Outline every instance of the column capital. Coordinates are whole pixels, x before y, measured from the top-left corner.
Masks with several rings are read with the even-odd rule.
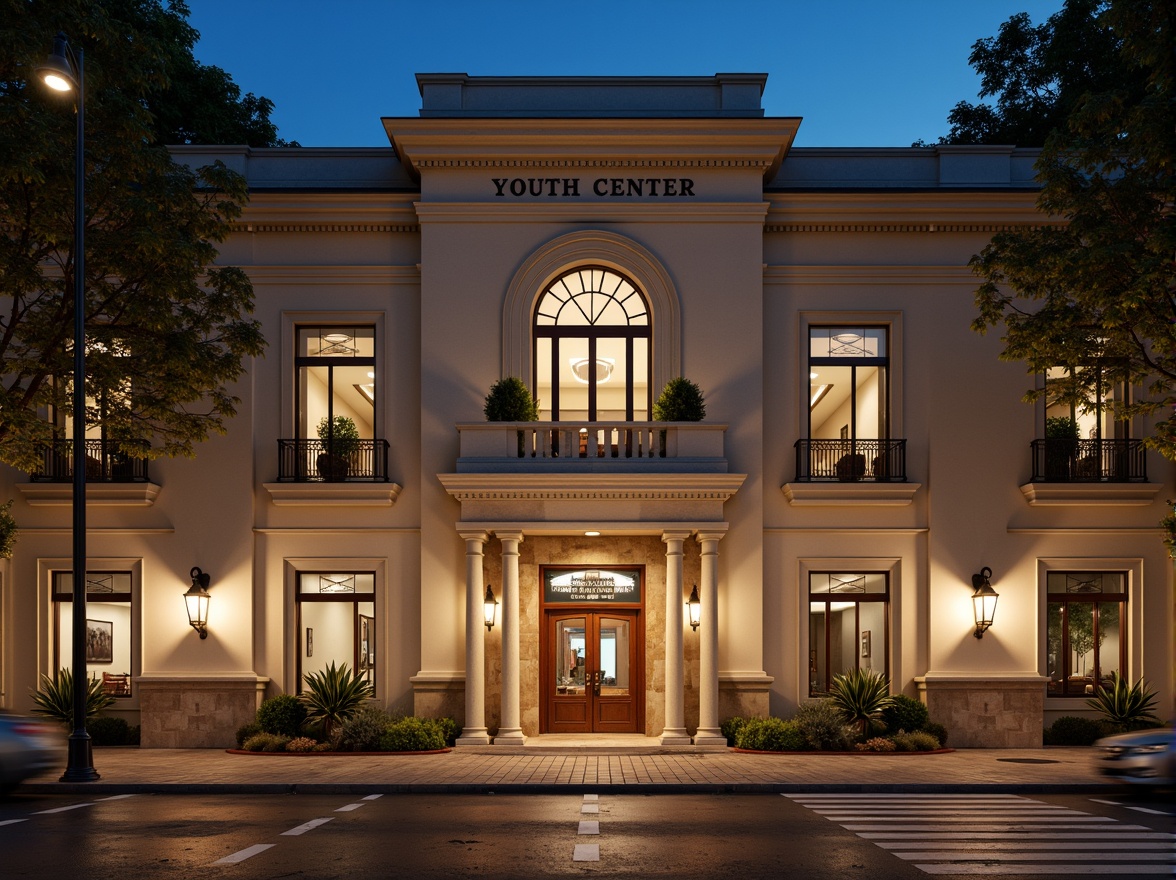
[[[672,541],[685,541],[691,536],[692,532],[690,529],[668,529],[663,531],[661,538],[663,542],[668,543]]]
[[[710,541],[718,542],[728,533],[725,528],[721,530],[701,530],[697,532],[695,536],[697,541],[701,544]]]
[[[489,532],[486,530],[463,530],[459,529],[458,533],[461,538],[466,541],[477,541],[485,545],[489,539]]]
[[[521,530],[495,530],[495,536],[501,541],[505,541],[512,540],[518,543],[522,543],[524,539],[524,532]]]

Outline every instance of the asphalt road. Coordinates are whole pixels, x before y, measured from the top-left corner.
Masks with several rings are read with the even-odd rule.
[[[0,803],[0,877],[117,878],[184,876],[251,878],[542,878],[546,877],[755,878],[918,878],[933,875],[1053,877],[1063,874],[1086,877],[1172,876],[1176,851],[1176,809],[1163,800],[1139,801],[1090,796],[765,794],[761,795],[372,795],[120,795],[104,797],[19,795]]]

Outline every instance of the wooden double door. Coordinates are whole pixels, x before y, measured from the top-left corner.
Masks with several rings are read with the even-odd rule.
[[[552,609],[545,612],[541,658],[541,733],[638,733],[644,730],[644,668],[642,618],[639,609],[606,609]]]

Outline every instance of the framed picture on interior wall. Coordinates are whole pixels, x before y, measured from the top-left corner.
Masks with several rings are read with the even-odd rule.
[[[309,657],[313,656],[313,627],[307,627],[306,630],[305,642],[306,648],[306,656]]]
[[[359,615],[360,635],[360,653],[359,666],[361,670],[373,669],[375,664],[374,623],[374,617]]]
[[[860,656],[863,658],[869,658],[871,655],[871,631],[867,630],[862,630],[860,638]]]
[[[113,663],[113,622],[100,620],[86,619],[86,645],[85,658],[87,662],[100,663]]]

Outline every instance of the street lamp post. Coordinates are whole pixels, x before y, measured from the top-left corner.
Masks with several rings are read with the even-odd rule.
[[[95,781],[100,777],[93,765],[92,742],[85,725],[89,686],[86,658],[86,554],[85,465],[85,227],[84,206],[85,202],[84,119],[85,111],[84,52],[80,47],[74,52],[63,32],[55,38],[53,51],[45,63],[36,69],[47,86],[59,92],[76,91],[76,132],[73,311],[74,316],[73,355],[72,459],[72,589],[72,640],[74,729],[68,740],[67,766],[61,781]]]

